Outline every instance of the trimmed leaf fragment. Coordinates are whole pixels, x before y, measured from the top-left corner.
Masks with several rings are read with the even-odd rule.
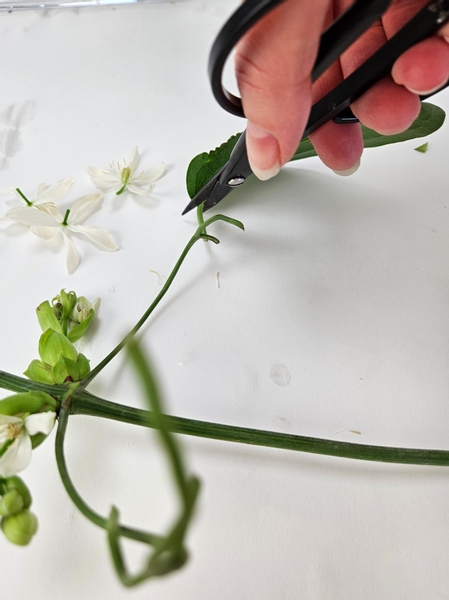
[[[427,152],[428,148],[428,142],[425,142],[425,143],[415,148],[414,150],[418,152],[423,153]]]

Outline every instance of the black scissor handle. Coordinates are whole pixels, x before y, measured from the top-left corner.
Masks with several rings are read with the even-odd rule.
[[[233,14],[220,31],[212,47],[209,58],[208,71],[212,90],[215,98],[222,108],[237,116],[245,117],[241,100],[223,87],[222,80],[223,70],[227,59],[235,46],[245,33],[264,16],[281,4],[285,0],[246,0]],[[318,54],[312,74],[313,82],[373,23],[384,13],[390,4],[392,0],[356,0],[322,35]]]

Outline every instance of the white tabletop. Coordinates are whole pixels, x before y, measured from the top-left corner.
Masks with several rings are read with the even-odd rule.
[[[244,222],[245,233],[220,223],[209,232],[221,238],[219,247],[197,243],[160,309],[143,330],[142,342],[153,357],[171,415],[361,443],[449,449],[447,434],[449,373],[449,208],[447,192],[449,137],[445,126],[429,139],[428,153],[415,153],[416,141],[366,151],[359,171],[351,178],[339,178],[313,158],[287,166],[274,181],[249,183],[220,206],[221,211]],[[88,223],[108,228],[120,243],[120,251],[111,255],[82,240],[79,245],[83,261],[74,275],[67,276],[63,249],[50,247],[17,226],[2,227],[0,242],[2,261],[0,367],[19,375],[37,354],[38,327],[33,308],[65,287],[102,302],[95,332],[80,346],[95,366],[138,319],[161,288],[155,272],[166,277],[195,228],[195,216],[179,216],[188,200],[184,183],[187,164],[196,153],[212,149],[244,126],[242,121],[223,112],[212,98],[206,74],[207,55],[215,35],[238,1],[190,0],[182,3],[1,13],[0,188],[16,186],[32,195],[39,183],[75,176],[70,200],[92,191],[86,166],[106,166],[139,146],[144,169],[164,159],[168,168],[150,200],[110,196]],[[386,465],[182,438],[191,468],[204,482],[197,515],[187,541],[192,554],[188,566],[173,576],[148,583],[131,593],[134,599],[356,600],[449,598],[449,470],[444,468]],[[69,500],[58,477],[53,450],[54,433],[37,451],[23,476],[31,489],[41,529],[28,548],[13,547],[0,537],[2,597],[43,599],[124,598],[130,594],[115,580],[103,533],[85,520]],[[124,523],[163,532],[177,509],[154,434],[134,427],[83,417],[72,417],[66,442],[68,462],[76,485],[92,507],[104,514],[116,503]],[[140,407],[145,403],[124,359],[120,356],[93,382],[91,390],[101,396]],[[145,551],[126,543],[131,568],[137,569]],[[433,101],[449,109],[449,94],[441,93]],[[2,197],[4,212],[11,204]]]

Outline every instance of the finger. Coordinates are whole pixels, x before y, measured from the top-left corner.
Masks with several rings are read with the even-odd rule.
[[[363,150],[363,141],[360,124],[340,125],[330,121],[311,134],[310,138],[322,162],[339,174],[346,175],[354,173],[360,164],[360,160]],[[343,77],[339,62],[335,61],[333,65],[313,84],[313,102],[319,100],[340,83]],[[333,10],[328,12],[328,17],[325,25],[329,26],[339,14]]]
[[[351,108],[360,121],[369,127],[385,135],[393,134],[407,129],[419,114],[420,104],[419,98],[413,93],[395,82],[391,76],[387,76],[375,85],[353,104]],[[378,49],[385,44],[388,39],[425,4],[425,0],[410,0],[406,2],[402,0],[396,0],[384,16],[382,20],[373,26],[343,54],[340,60],[342,70],[345,77],[349,75]],[[338,0],[338,4],[342,7],[348,5],[348,0]]]
[[[410,49],[401,56],[396,62],[392,70],[392,77],[396,83],[404,86],[413,93],[423,95],[431,94],[436,91],[446,83],[449,77],[449,45],[441,36],[433,36]]]
[[[247,136],[247,147],[249,160],[254,173],[261,179],[268,179],[277,173],[281,165],[288,161],[296,149],[307,121],[311,103],[311,90],[310,75],[316,57],[319,39],[330,0],[287,0],[264,18],[244,37],[237,47],[235,69],[245,115],[248,119]]]

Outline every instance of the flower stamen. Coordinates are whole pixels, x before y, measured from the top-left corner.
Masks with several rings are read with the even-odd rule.
[[[11,423],[6,426],[6,438],[9,440],[13,440],[19,437],[24,425],[23,422],[21,423]]]

